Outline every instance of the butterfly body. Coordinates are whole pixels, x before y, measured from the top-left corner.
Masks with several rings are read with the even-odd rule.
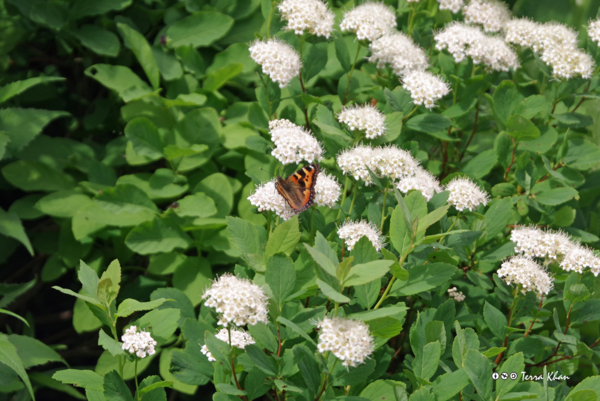
[[[320,171],[319,164],[311,164],[290,175],[286,180],[279,176],[275,185],[277,190],[284,198],[295,212],[299,213],[307,209],[314,204],[315,188],[317,177]]]

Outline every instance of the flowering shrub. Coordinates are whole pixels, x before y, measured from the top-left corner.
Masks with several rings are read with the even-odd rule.
[[[600,22],[593,2],[469,0],[340,1],[336,0],[68,0],[40,1],[0,0],[0,170],[1,174],[0,251],[0,400],[166,401],[180,399],[301,401],[596,400],[599,396],[600,250],[600,84]]]

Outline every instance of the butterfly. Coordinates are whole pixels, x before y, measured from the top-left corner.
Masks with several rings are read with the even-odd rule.
[[[320,169],[319,164],[311,164],[303,168],[292,174],[285,180],[279,176],[275,185],[277,190],[284,198],[295,212],[299,213],[307,209],[314,204],[315,190],[315,185]]]

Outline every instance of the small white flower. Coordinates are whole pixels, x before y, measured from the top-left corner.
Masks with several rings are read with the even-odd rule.
[[[577,49],[577,42],[578,33],[573,29],[563,24],[556,22],[548,22],[538,27],[540,28],[533,32],[533,42],[532,47],[535,52],[539,51],[543,52],[548,49],[563,45],[567,48]]]
[[[366,236],[378,252],[383,246],[383,238],[377,226],[364,220],[354,222],[347,219],[337,232],[339,237],[343,239],[349,251],[353,248],[355,244],[359,241],[361,237]]]
[[[587,79],[591,77],[594,67],[594,61],[592,57],[584,51],[567,45],[557,45],[545,48],[540,58],[551,67],[554,77],[561,79],[569,79],[578,76]]]
[[[347,125],[352,132],[356,130],[365,132],[367,139],[372,139],[384,135],[386,130],[385,123],[385,115],[381,113],[378,109],[366,103],[364,106],[357,106],[343,107],[338,116],[338,121]]]
[[[258,64],[262,66],[263,72],[269,76],[273,81],[278,83],[281,88],[286,87],[293,78],[299,75],[300,69],[302,65],[299,54],[293,47],[279,39],[275,38],[267,41],[255,40],[249,48],[251,58]]]
[[[331,208],[334,206],[340,197],[341,193],[341,185],[339,184],[334,176],[327,174],[322,170],[317,177],[317,181],[315,185],[315,203],[320,206],[328,206]]]
[[[257,207],[259,212],[268,211],[274,211],[278,216],[284,220],[288,220],[295,215],[295,211],[291,208],[287,202],[278,192],[275,186],[275,181],[273,180],[266,183],[260,184],[256,189],[254,193],[247,198],[253,206]]]
[[[440,10],[450,10],[452,13],[456,14],[457,13],[463,8],[464,4],[464,0],[438,0]]]
[[[231,329],[231,342],[230,344],[229,331],[227,328],[223,328],[214,336],[218,339],[223,341],[227,343],[231,346],[241,349],[245,349],[246,345],[254,344],[255,342],[251,335],[243,330],[235,329]],[[210,352],[207,346],[203,345],[201,348],[201,352],[212,362],[216,360]]]
[[[279,11],[282,15],[282,20],[289,22],[285,29],[294,31],[296,35],[301,35],[306,31],[318,36],[330,37],[333,27],[335,17],[332,11],[328,9],[327,5],[322,0],[283,0],[278,6]]]
[[[430,173],[421,167],[418,166],[414,175],[402,178],[397,184],[397,188],[402,192],[406,194],[411,190],[416,190],[422,193],[422,194],[428,202],[433,196],[436,193],[442,192],[442,189],[438,180]]]
[[[401,179],[405,177],[414,175],[418,166],[418,162],[414,159],[410,153],[394,145],[390,145],[390,146],[374,148],[371,157],[367,162],[368,167],[380,178],[384,178],[386,177],[395,180]]]
[[[356,147],[342,151],[337,158],[337,162],[344,175],[352,175],[355,180],[360,180],[364,181],[366,185],[373,184],[369,173],[366,167],[373,155],[373,148],[366,146],[356,146]]]
[[[589,39],[599,44],[600,40],[600,18],[595,20],[590,20],[589,24],[588,25],[588,35]]]
[[[537,31],[541,29],[541,24],[538,23],[525,18],[520,19],[513,19],[507,22],[504,27],[505,33],[505,38],[506,42],[515,44],[524,47],[533,47]]]
[[[501,267],[497,272],[498,276],[504,280],[508,285],[515,284],[520,287],[522,294],[532,290],[540,299],[547,295],[553,289],[553,279],[543,267],[530,258],[525,256],[515,256],[502,263]]]
[[[466,25],[458,22],[454,22],[435,34],[434,39],[436,43],[436,49],[441,50],[439,51],[446,49],[454,58],[457,63],[459,63],[468,57],[467,51],[469,47],[482,39],[484,35],[480,28]]]
[[[486,32],[498,32],[507,23],[510,18],[510,14],[507,5],[503,1],[495,0],[471,0],[468,5],[464,8],[463,13],[466,22],[469,23],[482,25]]]
[[[400,76],[415,70],[425,70],[429,65],[427,56],[424,50],[415,44],[411,38],[401,32],[394,32],[389,34],[385,35],[374,41],[370,45],[371,56],[367,59],[371,62],[377,63],[377,68],[384,68],[386,64],[390,65],[396,75]]]
[[[411,71],[402,78],[403,79],[404,87],[410,92],[414,105],[424,105],[425,107],[430,109],[435,107],[435,101],[440,99],[449,93],[449,85],[440,77],[425,71]]]
[[[155,347],[157,343],[148,332],[142,330],[138,331],[136,326],[130,326],[125,332],[121,339],[123,342],[122,349],[143,359],[148,355],[153,355],[155,352]]]
[[[212,285],[202,294],[202,299],[205,299],[205,305],[214,309],[220,315],[218,325],[225,326],[232,323],[238,326],[243,326],[247,324],[254,325],[259,322],[268,323],[267,297],[262,288],[254,284],[248,279],[239,278],[231,274],[226,273],[214,280]]]
[[[564,256],[564,257],[560,263],[560,267],[567,272],[572,271],[582,274],[585,268],[588,266],[596,278],[600,272],[600,258],[598,258],[590,248],[577,244],[573,244],[569,251]]]
[[[323,154],[323,150],[320,144],[310,131],[296,125],[287,120],[276,120],[269,123],[270,134],[275,147],[271,154],[283,164],[300,163],[305,160],[310,163],[320,160]]]
[[[342,365],[346,367],[355,367],[364,363],[374,350],[374,340],[369,330],[369,326],[361,321],[342,318],[325,318],[316,325],[319,329],[318,350],[322,353],[330,350],[336,357],[342,361]]]
[[[390,8],[383,3],[368,2],[354,8],[344,14],[343,19],[340,25],[340,29],[344,32],[349,31],[354,32],[359,40],[373,41],[386,34],[391,30],[395,29],[397,24],[395,14]]]
[[[476,184],[467,178],[459,177],[455,178],[446,185],[446,190],[450,191],[448,199],[448,203],[455,206],[458,211],[462,211],[466,209],[473,211],[480,205],[486,205],[489,200],[488,194],[484,191]]]
[[[453,287],[447,290],[449,297],[453,298],[455,301],[460,302],[464,301],[465,297],[465,296],[462,292],[458,291],[456,287]]]

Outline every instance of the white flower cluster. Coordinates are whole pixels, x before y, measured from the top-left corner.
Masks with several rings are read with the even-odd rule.
[[[415,173],[418,163],[409,153],[395,146],[380,147],[374,148],[367,146],[356,146],[354,148],[342,151],[337,158],[337,162],[340,168],[345,175],[351,174],[355,179],[364,181],[366,185],[372,184],[371,177],[367,169],[367,167],[376,175],[381,178],[387,177],[394,180],[402,179]]]
[[[259,212],[268,211],[275,212],[278,216],[284,220],[288,220],[295,215],[295,211],[291,208],[287,202],[278,192],[275,186],[275,181],[273,180],[259,185],[251,195],[247,198],[253,206],[257,207]]]
[[[449,297],[453,298],[455,301],[460,302],[464,301],[465,300],[465,296],[462,292],[458,291],[456,287],[453,287],[447,290]]]
[[[421,167],[418,166],[414,175],[402,178],[397,184],[397,188],[402,192],[406,194],[411,190],[416,190],[420,192],[428,202],[432,198],[434,194],[442,191],[439,181],[430,173]]]
[[[589,22],[588,27],[588,38],[594,42],[599,43],[600,41],[600,18]]]
[[[327,206],[331,208],[334,206],[339,199],[341,194],[341,186],[333,175],[326,174],[324,170],[322,170],[317,177],[317,181],[315,185],[315,203],[320,206]]]
[[[520,226],[511,231],[511,240],[517,244],[515,251],[529,257],[535,257],[545,259],[546,262],[551,261],[557,261],[562,269],[566,271],[574,271],[582,274],[585,268],[589,267],[593,274],[597,277],[600,272],[600,258],[596,256],[592,250],[579,244],[579,243],[571,241],[569,236],[563,232],[550,230],[544,231],[534,227]]]
[[[364,106],[355,105],[350,107],[344,106],[338,116],[338,121],[347,125],[352,132],[356,130],[365,132],[366,138],[371,139],[384,135],[386,130],[385,123],[385,115],[380,112],[377,108],[366,103]]]
[[[404,87],[410,92],[414,105],[423,105],[429,109],[433,108],[435,105],[435,101],[440,99],[449,93],[450,89],[448,84],[440,77],[429,72],[423,71],[411,71],[404,76],[403,79]]]
[[[239,278],[231,274],[223,274],[218,279],[214,280],[212,286],[207,289],[202,297],[205,301],[205,305],[215,309],[218,314],[220,314],[218,325],[227,326],[230,322],[238,326],[243,326],[247,324],[254,325],[259,322],[268,323],[267,311],[267,297],[261,287],[257,286],[247,279]]]
[[[149,332],[141,330],[138,332],[136,326],[130,326],[125,332],[121,339],[123,342],[122,349],[140,358],[144,358],[148,355],[153,355],[155,352],[155,347],[157,343],[151,336]]]
[[[325,318],[316,325],[319,329],[318,350],[322,353],[330,351],[340,360],[345,367],[355,367],[363,363],[371,355],[374,350],[374,342],[368,326],[364,322],[360,321],[342,318]]]
[[[435,35],[436,47],[440,51],[446,49],[454,58],[457,63],[461,62],[467,57],[472,57],[474,64],[483,64],[486,68],[496,71],[508,71],[510,68],[515,69],[519,67],[519,62],[517,54],[504,41],[498,37],[488,36],[478,27],[469,26],[461,23],[453,23]]]
[[[480,205],[486,205],[489,200],[488,194],[484,191],[476,184],[467,178],[456,177],[447,184],[445,189],[449,191],[448,203],[455,206],[458,211],[462,211],[466,209],[473,211]]]
[[[500,31],[510,18],[510,14],[507,6],[505,2],[497,0],[471,0],[468,5],[464,8],[463,13],[466,22],[469,23],[482,25],[486,32],[496,32]]]
[[[350,31],[355,33],[358,40],[362,40],[373,41],[386,34],[391,30],[395,29],[397,24],[395,14],[390,8],[383,3],[372,2],[368,2],[354,8],[344,14],[343,19],[340,25],[342,32]]]
[[[302,65],[299,54],[293,47],[279,39],[271,39],[267,41],[257,40],[253,42],[249,48],[251,58],[258,64],[262,66],[263,72],[269,76],[273,81],[278,83],[281,88],[286,87],[292,79],[298,75]]]
[[[323,36],[329,39],[333,28],[334,20],[335,16],[332,11],[328,9],[327,5],[320,0],[284,0],[277,6],[282,16],[282,20],[289,22],[285,29],[294,31],[296,35],[301,35],[306,31],[318,36]]]
[[[305,160],[310,163],[320,160],[323,154],[323,150],[317,139],[307,130],[294,124],[288,120],[283,119],[269,122],[270,135],[275,147],[271,154],[283,164],[299,163]]]
[[[371,55],[368,59],[369,61],[377,64],[377,68],[384,68],[388,63],[397,76],[401,76],[411,71],[418,70],[425,70],[429,65],[427,56],[424,49],[416,45],[410,37],[401,32],[394,32],[381,37],[370,44]]]
[[[502,263],[501,267],[497,272],[498,276],[504,280],[509,286],[513,283],[521,287],[521,292],[525,293],[532,290],[540,299],[547,295],[553,289],[553,280],[545,269],[531,258],[524,256],[515,256]]]
[[[577,47],[577,32],[560,23],[552,22],[541,24],[525,19],[514,19],[506,24],[506,41],[515,44],[525,47],[531,47],[533,51],[541,53],[540,58],[552,68],[554,76],[559,79],[569,79],[579,75],[584,78],[590,78],[593,71],[594,62],[591,56]]]
[[[215,336],[216,338],[225,342],[232,346],[240,349],[244,349],[248,345],[256,343],[250,334],[242,330],[231,329],[231,344],[229,337],[229,330],[226,328],[222,328]],[[213,356],[208,349],[206,345],[201,346],[201,352],[207,357],[209,361],[213,362],[217,360]]]
[[[464,0],[438,0],[440,10],[450,10],[452,13],[456,14],[457,13],[463,8],[464,4]]]
[[[383,238],[378,228],[375,224],[363,220],[355,222],[348,220],[337,230],[338,236],[344,241],[349,251],[353,248],[355,244],[359,241],[361,237],[366,236],[378,252],[383,246]]]

